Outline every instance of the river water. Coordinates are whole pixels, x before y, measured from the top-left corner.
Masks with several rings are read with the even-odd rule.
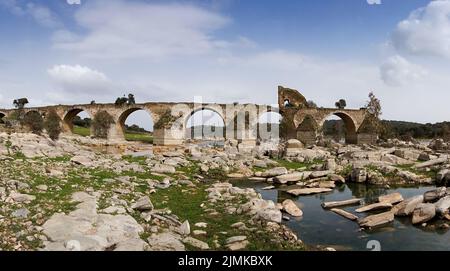
[[[298,219],[290,216],[290,221],[283,222],[298,234],[299,238],[307,244],[332,247],[338,250],[345,250],[366,251],[374,248],[371,244],[380,245],[380,250],[393,251],[426,250],[430,251],[443,250],[450,250],[450,232],[439,227],[444,221],[432,221],[425,227],[411,225],[411,217],[400,218],[396,217],[394,222],[373,230],[361,230],[356,222],[351,221],[321,207],[321,203],[325,201],[336,201],[349,199],[353,197],[363,198],[366,203],[374,203],[379,195],[397,192],[401,193],[405,199],[412,196],[419,195],[434,188],[433,186],[423,187],[388,189],[360,184],[353,184],[343,185],[334,189],[333,192],[308,196],[293,197],[283,191],[286,187],[281,187],[271,190],[261,190],[268,185],[267,183],[250,181],[238,181],[232,183],[239,187],[251,187],[261,193],[264,199],[270,200],[281,203],[284,199],[291,199],[297,202],[303,212],[303,217]],[[342,207],[342,208],[362,218],[368,214],[356,214],[354,211],[358,206]]]

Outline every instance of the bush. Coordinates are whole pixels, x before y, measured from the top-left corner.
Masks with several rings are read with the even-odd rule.
[[[41,134],[43,129],[44,129],[44,122],[42,117],[41,114],[36,111],[31,111],[27,113],[26,113],[22,121],[22,124],[28,127],[31,131],[31,132],[39,135]]]
[[[114,123],[114,120],[112,116],[106,111],[100,111],[95,115],[93,120],[92,123],[94,136],[100,138],[104,138],[106,139],[108,135],[108,131],[113,123]]]
[[[49,136],[52,140],[56,140],[60,137],[59,136],[62,131],[61,124],[61,120],[60,118],[54,110],[51,110],[48,114],[44,123],[45,128]]]

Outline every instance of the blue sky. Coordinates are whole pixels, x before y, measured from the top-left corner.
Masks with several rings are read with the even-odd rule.
[[[346,98],[349,106],[358,108],[364,105],[369,91],[373,91],[383,102],[384,118],[424,122],[434,122],[448,120],[450,113],[447,107],[450,64],[450,0],[381,0],[379,4],[369,4],[372,0],[192,0],[188,1],[124,0],[54,0],[48,1],[26,0],[0,0],[0,106],[9,108],[13,99],[21,96],[28,97],[33,105],[66,103],[109,102],[129,91],[135,92],[138,101],[192,101],[195,96],[201,96],[205,102],[249,102],[271,104],[276,102],[278,84],[297,89],[321,106],[332,106],[337,99]]]

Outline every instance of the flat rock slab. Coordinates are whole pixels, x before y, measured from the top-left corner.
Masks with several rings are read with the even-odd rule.
[[[419,224],[424,223],[434,218],[436,214],[436,212],[435,205],[430,203],[424,203],[417,205],[417,206],[413,213],[412,219],[412,223],[415,224]]]
[[[355,221],[359,218],[357,216],[353,214],[341,209],[340,209],[335,208],[331,209],[331,211],[348,219],[354,221]]]
[[[275,183],[284,184],[292,182],[296,182],[307,179],[311,173],[312,172],[295,172],[293,173],[287,174],[274,177],[273,180]]]
[[[361,227],[370,228],[371,228],[384,225],[389,223],[393,221],[394,220],[394,216],[393,212],[384,212],[384,213],[368,216],[364,218],[359,220],[358,223]]]
[[[270,169],[263,172],[261,174],[262,177],[273,177],[277,176],[284,175],[288,174],[288,172],[286,168],[282,167],[277,167]]]
[[[295,202],[289,199],[287,199],[282,202],[283,210],[284,211],[290,215],[294,217],[299,217],[303,216],[303,212],[301,210],[295,203]]]
[[[351,199],[342,201],[324,202],[320,205],[325,209],[338,207],[351,205],[360,204],[362,200],[361,198],[354,198],[356,199]]]
[[[359,213],[366,212],[377,210],[392,208],[392,204],[383,202],[379,202],[381,203],[376,203],[364,206],[355,210]]]
[[[295,196],[306,195],[316,194],[321,193],[331,192],[333,190],[329,188],[298,188],[300,189],[295,189],[287,190],[287,194],[288,193]]]
[[[447,157],[442,157],[444,158],[440,158],[428,161],[421,163],[418,164],[413,167],[420,169],[418,168],[423,168],[428,167],[439,164],[445,163],[449,160],[448,159]]]
[[[401,194],[397,192],[398,193],[387,194],[389,195],[384,195],[379,197],[378,200],[380,203],[382,202],[386,203],[395,204],[403,201],[404,200],[402,195]]]

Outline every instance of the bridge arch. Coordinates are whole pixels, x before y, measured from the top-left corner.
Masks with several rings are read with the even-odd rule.
[[[6,117],[6,113],[0,111],[0,124],[4,124],[6,122],[4,121],[6,120],[2,119]]]
[[[79,115],[80,113],[84,112],[88,115],[91,120],[93,119],[91,112],[90,112],[84,108],[80,107],[75,107],[77,108],[72,108],[67,110],[63,115],[62,121],[63,131],[67,133],[74,133],[74,123],[75,117]]]
[[[143,125],[139,125],[140,128],[144,128],[148,126],[149,132],[153,132],[154,118],[152,111],[144,106],[134,106],[128,108],[122,112],[121,112],[116,121],[115,128],[116,133],[117,133],[116,137],[122,139],[133,141],[144,141],[147,143],[152,143],[152,139],[150,135],[144,135],[142,131],[142,137],[137,135],[141,132],[136,131],[136,132],[127,136],[127,127],[126,123],[129,118],[133,113],[138,112],[145,112],[145,116],[141,116],[142,120],[145,119],[146,124],[144,127],[140,127]]]
[[[345,143],[348,144],[357,144],[357,124],[356,122],[351,115],[346,112],[338,110],[338,111],[331,112],[321,119],[319,123],[319,129],[323,132],[324,125],[326,120],[331,116],[333,116],[333,115],[338,117],[343,121],[345,134]]]
[[[202,106],[193,110],[186,116],[184,121],[185,133],[185,139],[196,139],[223,140],[225,137],[225,133],[226,121],[221,107]],[[204,127],[208,125],[208,128]]]

